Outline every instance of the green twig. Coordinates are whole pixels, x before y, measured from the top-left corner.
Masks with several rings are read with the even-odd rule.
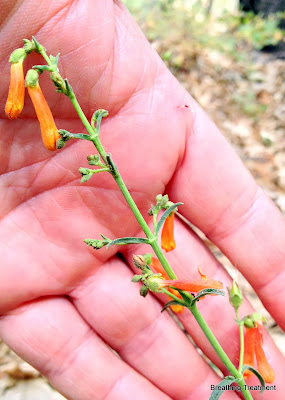
[[[238,308],[235,309],[236,313],[237,321],[239,327],[240,341],[240,351],[239,364],[238,371],[241,373],[243,365],[244,355],[244,340],[243,321],[239,319],[238,310]]]
[[[80,106],[72,89],[69,84],[68,89],[68,95],[78,115],[87,131],[90,136],[90,138],[108,169],[111,173],[134,215],[148,239],[150,239],[150,244],[170,279],[177,279],[175,274],[164,255],[157,241],[157,237],[153,234],[138,208],[126,186],[117,168],[110,157],[106,152],[99,138],[99,132],[96,128],[95,132],[93,127],[89,122]],[[195,304],[189,308],[198,323],[215,351],[230,373],[238,379],[237,383],[239,384],[246,400],[253,400],[250,392],[243,388],[245,383],[241,372],[236,369],[222,348],[197,308]],[[49,66],[54,65],[47,55],[44,48],[42,46],[39,51]],[[182,304],[184,301],[173,294],[164,288],[160,290]],[[156,219],[154,219],[154,224],[156,224]],[[186,293],[190,299],[190,294]],[[242,360],[240,357],[240,364]]]

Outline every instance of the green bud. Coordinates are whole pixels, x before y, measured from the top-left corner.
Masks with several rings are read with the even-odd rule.
[[[174,203],[171,201],[167,201],[164,206],[165,209],[167,209],[171,207]],[[172,211],[175,212],[177,211],[177,208],[176,208]]]
[[[152,204],[151,207],[148,211],[148,215],[150,216],[154,215],[154,211],[155,209]]]
[[[160,286],[159,284],[160,278],[156,276],[152,276],[148,278],[146,284],[149,290],[154,291],[152,292],[157,292],[159,290]]]
[[[15,50],[14,50],[10,56],[9,61],[10,63],[15,64],[13,63],[23,62],[25,59],[27,55],[27,53],[24,48],[19,48]]]
[[[146,296],[148,293],[148,288],[144,285],[142,285],[140,290],[140,294],[142,297],[146,297]]]
[[[35,87],[37,84],[39,80],[39,74],[36,70],[32,69],[28,70],[28,71],[26,75],[25,82],[25,86],[28,87]]]
[[[25,50],[28,54],[31,53],[31,52],[36,50],[36,46],[35,46],[34,42],[31,41],[27,39],[24,39],[24,46],[23,46]]]
[[[244,323],[244,326],[247,328],[252,328],[256,327],[258,322],[265,323],[266,323],[266,321],[265,317],[264,317],[258,313],[254,312],[256,313],[253,313],[244,317],[243,319]]]
[[[159,203],[160,203],[163,197],[162,194],[158,194],[156,197],[156,202]]]
[[[57,91],[62,93],[67,94],[67,91],[66,82],[57,71],[53,71],[55,72],[51,72],[50,77],[57,89]]]
[[[233,281],[232,288],[226,288],[228,289],[230,305],[231,304],[235,309],[239,308],[243,301],[243,297],[241,292],[238,286],[235,281]]]
[[[143,276],[141,275],[134,275],[132,279],[131,278],[131,282],[138,282],[142,280]]]
[[[103,118],[107,117],[109,113],[107,110],[103,109],[99,109],[95,111],[92,117],[92,121],[96,122],[100,114],[103,114],[102,117]]]
[[[87,156],[87,160],[88,162],[92,161],[96,162],[96,163],[100,161],[100,159],[99,155],[95,154],[97,155],[89,155]]]
[[[147,265],[150,265],[152,261],[153,254],[149,253],[145,253],[142,257],[143,257]]]

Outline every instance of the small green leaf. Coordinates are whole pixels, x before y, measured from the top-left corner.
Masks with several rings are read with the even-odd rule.
[[[185,306],[182,303],[175,300],[174,300],[167,302],[162,309],[161,312],[165,311],[169,306],[176,305]]]
[[[165,211],[161,217],[160,221],[158,223],[155,231],[155,235],[158,235],[159,231],[164,223],[167,217],[172,213],[175,208],[183,204],[184,203],[178,202],[180,203],[176,203],[171,206]]]
[[[50,72],[52,71],[52,67],[45,65],[36,65],[32,67],[34,69],[39,71],[39,73],[43,73],[45,71],[50,71]]]
[[[69,84],[67,79],[64,79],[65,87],[65,91],[63,93],[69,97],[72,97],[70,96],[74,95],[73,89],[72,88],[70,84]]]
[[[193,298],[191,302],[191,306],[193,306],[195,303],[197,301],[206,295],[211,294],[225,296],[225,293],[221,290],[219,290],[211,288],[206,288],[208,289],[204,289],[197,293],[197,295]]]
[[[247,365],[243,365],[242,369],[242,373],[244,373],[245,370],[249,370],[255,374],[258,378],[262,387],[265,387],[265,382],[262,376],[254,367]],[[260,392],[260,394],[263,393],[264,389],[263,388]]]
[[[226,386],[230,385],[238,380],[238,378],[235,378],[231,376],[227,376],[229,377],[225,377],[216,387],[211,394],[209,400],[218,400],[227,389]],[[225,389],[221,389],[221,387],[225,387]]]
[[[53,57],[53,60],[52,60],[55,67],[57,67],[59,59],[60,53],[59,53],[55,56],[57,57]]]
[[[91,178],[93,174],[91,173],[83,175],[80,181],[82,183],[86,182]]]
[[[139,243],[149,244],[149,240],[144,238],[129,237],[126,237],[122,238],[118,238],[111,241],[107,246],[107,248],[112,245],[118,245],[135,244],[141,244]]]

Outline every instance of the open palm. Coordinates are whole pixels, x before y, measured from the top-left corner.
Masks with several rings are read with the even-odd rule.
[[[70,141],[63,150],[51,153],[42,146],[38,122],[29,98],[18,121],[9,121],[1,110],[1,202],[0,335],[14,350],[44,373],[55,387],[70,399],[184,399],[209,398],[210,384],[217,384],[219,379],[198,354],[192,345],[167,313],[160,314],[161,305],[155,297],[140,298],[137,285],[131,283],[131,255],[146,252],[149,248],[131,247],[121,248],[125,261],[117,257],[115,248],[95,252],[82,242],[87,237],[98,238],[100,232],[111,238],[141,234],[139,226],[109,174],[101,174],[81,185],[77,167],[86,166],[86,155],[96,153],[90,142]],[[16,48],[21,46],[21,39],[36,36],[52,55],[61,53],[59,67],[62,75],[67,77],[87,117],[99,108],[106,108],[110,113],[101,130],[101,140],[114,159],[127,185],[144,216],[158,193],[168,192],[172,201],[184,201],[181,213],[216,243],[254,286],[265,305],[279,324],[285,323],[281,318],[284,296],[283,286],[285,225],[283,218],[254,182],[218,131],[165,67],[119,1],[52,1],[44,3],[32,0],[7,2],[0,0],[2,12],[0,45],[1,51],[2,84],[0,90],[2,111],[7,97],[9,71],[8,56]],[[193,231],[180,222],[176,226],[177,249],[167,257],[179,277],[196,277],[198,264],[211,277],[229,284],[229,277]],[[235,362],[238,352],[238,334],[232,311],[222,299],[212,298],[200,305],[202,312],[226,351]],[[50,105],[58,127],[74,132],[83,132],[83,128],[67,97],[56,94],[48,77],[42,76],[40,82]],[[276,372],[277,391],[263,394],[260,398],[279,399],[283,383],[281,379],[285,369],[284,360],[268,336],[265,341],[266,352]],[[223,367],[186,310],[180,318],[200,348],[218,365]],[[39,56],[32,54],[24,64],[28,67],[43,62]],[[244,314],[252,312],[247,302],[243,307]],[[225,398],[239,398],[234,393],[226,393]],[[109,346],[118,352],[120,359],[110,350]]]

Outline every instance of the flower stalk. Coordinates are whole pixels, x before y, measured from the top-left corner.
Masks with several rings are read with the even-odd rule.
[[[115,244],[140,243],[147,243],[151,246],[163,269],[154,275],[143,258],[139,256],[134,256],[135,265],[141,270],[142,275],[134,275],[133,282],[143,282],[140,294],[145,297],[149,290],[159,291],[168,295],[177,307],[187,307],[191,312],[215,351],[229,372],[236,378],[235,380],[240,387],[245,399],[252,400],[250,392],[246,389],[242,371],[244,350],[243,323],[238,316],[236,304],[234,305],[240,329],[241,350],[238,370],[226,354],[197,308],[197,301],[207,294],[225,294],[217,289],[222,288],[222,283],[214,280],[207,280],[206,276],[200,272],[202,279],[190,282],[178,280],[158,243],[158,232],[164,222],[162,233],[162,248],[167,252],[173,250],[176,246],[174,238],[174,216],[178,206],[182,204],[169,202],[167,196],[157,195],[157,205],[151,208],[149,215],[153,215],[154,231],[153,233],[134,201],[110,155],[106,151],[101,143],[99,135],[101,120],[109,114],[106,110],[98,110],[94,113],[90,123],[77,100],[72,88],[66,79],[62,78],[58,71],[58,57],[48,56],[44,47],[34,39],[31,41],[25,40],[24,50],[25,54],[35,51],[42,55],[47,64],[43,66],[35,66],[33,70],[28,72],[26,79],[26,84],[40,122],[44,145],[50,150],[63,147],[68,139],[75,138],[92,141],[100,155],[88,156],[89,165],[96,165],[99,169],[80,168],[79,171],[82,175],[82,182],[86,181],[94,174],[101,172],[109,172],[116,182],[120,190],[147,238],[120,238],[113,240],[109,239],[102,235],[103,240],[85,239],[86,244],[96,249]],[[50,110],[40,88],[38,81],[39,73],[49,72],[52,80],[58,91],[66,95],[70,100],[88,134],[72,134],[64,130],[57,130]],[[262,349],[259,345],[257,359],[264,360]],[[157,222],[158,211],[166,210],[159,222]],[[187,291],[200,292],[195,298]],[[237,302],[237,292],[234,291],[232,299]],[[17,70],[21,67],[22,60],[17,60]]]

